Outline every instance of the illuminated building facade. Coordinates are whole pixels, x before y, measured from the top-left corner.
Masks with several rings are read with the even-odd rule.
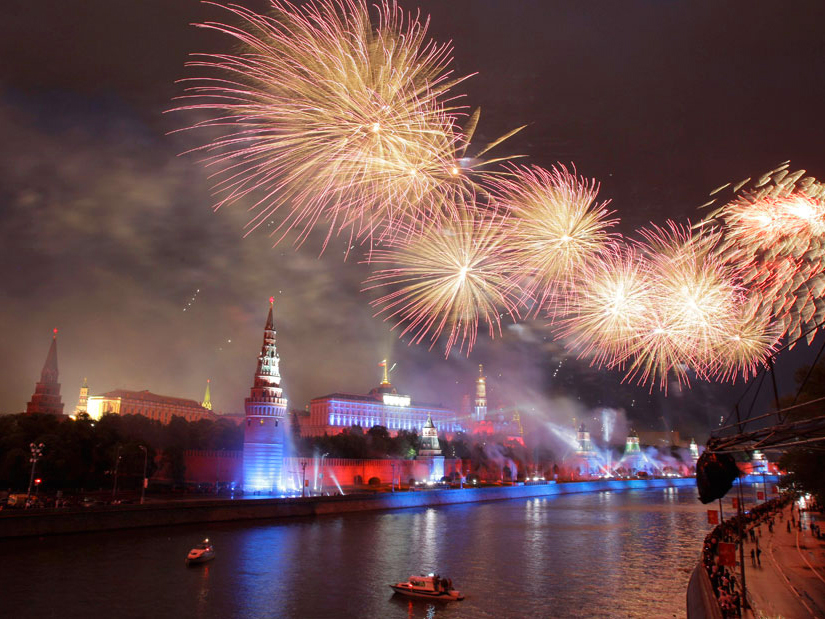
[[[249,397],[245,399],[245,414],[243,459],[244,479],[243,485],[246,492],[273,492],[282,489],[287,401],[283,396],[273,317],[273,307],[274,299],[270,297],[270,307],[265,327],[262,347],[258,358],[254,381]]]
[[[309,415],[300,417],[301,431],[302,436],[321,436],[325,434],[337,434],[350,426],[357,425],[365,429],[378,425],[386,427],[393,435],[400,430],[416,431],[420,432],[429,418],[434,428],[443,433],[463,432],[463,427],[457,418],[455,411],[438,406],[414,404],[409,395],[400,395],[388,379],[386,360],[381,364],[384,369],[383,379],[380,385],[365,395],[335,393],[311,399]]]
[[[167,424],[176,416],[181,417],[191,422],[203,419],[211,419],[215,417],[209,410],[204,408],[195,400],[167,396],[155,394],[146,390],[140,391],[134,391],[119,389],[101,395],[89,396],[87,402],[87,412],[92,419],[99,419],[106,414],[131,415],[141,415]]]
[[[60,387],[58,380],[57,350],[56,343],[57,329],[54,329],[52,341],[41,374],[40,381],[36,383],[35,390],[31,399],[27,404],[26,412],[32,414],[44,414],[63,415],[63,405],[61,400]]]

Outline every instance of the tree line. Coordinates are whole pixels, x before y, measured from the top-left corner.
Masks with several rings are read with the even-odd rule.
[[[0,415],[0,489],[22,490],[27,488],[32,470],[30,444],[43,444],[42,454],[36,464],[36,477],[42,480],[41,488],[46,491],[91,491],[111,487],[116,467],[119,487],[138,488],[143,475],[144,453],[140,446],[146,447],[147,476],[151,477],[158,467],[168,465],[175,479],[183,480],[184,466],[183,452],[187,450],[217,449],[240,450],[243,445],[243,428],[228,420],[202,420],[191,422],[176,416],[167,424],[139,415],[106,415],[96,421],[84,415],[76,419],[44,414]],[[158,464],[155,459],[158,454],[162,454]]]

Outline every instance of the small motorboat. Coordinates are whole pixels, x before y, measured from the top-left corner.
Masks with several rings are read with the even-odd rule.
[[[215,555],[214,549],[208,538],[189,551],[186,560],[186,565],[193,565],[207,562],[213,559]]]
[[[425,599],[445,601],[459,601],[465,598],[458,590],[453,589],[451,580],[432,573],[425,576],[411,576],[407,581],[389,585],[396,593],[410,597],[421,599]]]

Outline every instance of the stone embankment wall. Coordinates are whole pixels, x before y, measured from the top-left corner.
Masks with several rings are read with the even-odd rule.
[[[695,488],[695,480],[691,478],[673,478],[642,480],[614,480],[510,486],[349,495],[343,496],[272,499],[204,500],[187,500],[141,505],[129,505],[36,512],[12,511],[0,512],[0,537],[20,537],[184,524],[309,516],[350,512],[433,506],[486,501],[549,496],[572,493],[672,487]]]

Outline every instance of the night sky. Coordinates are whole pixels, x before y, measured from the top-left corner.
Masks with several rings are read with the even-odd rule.
[[[38,378],[53,327],[59,327],[60,380],[67,413],[73,410],[84,375],[93,395],[120,387],[200,400],[208,377],[216,410],[239,413],[250,387],[270,295],[274,295],[284,386],[292,407],[301,408],[313,397],[336,391],[364,392],[379,382],[378,362],[385,356],[398,364],[391,380],[416,400],[458,406],[462,394],[471,391],[479,362],[488,370],[491,403],[536,410],[538,416],[580,415],[596,405],[624,408],[636,428],[673,426],[701,434],[727,410],[740,389],[697,384],[689,391],[671,390],[669,397],[620,384],[621,377],[567,357],[541,320],[507,328],[502,341],[482,337],[469,359],[456,353],[446,360],[439,348],[407,347],[372,311],[360,286],[368,271],[334,244],[320,259],[312,243],[297,251],[288,245],[274,247],[265,232],[242,238],[247,215],[241,204],[213,213],[209,179],[195,157],[178,155],[202,143],[204,136],[170,132],[192,123],[192,117],[168,111],[183,88],[174,81],[194,74],[183,66],[190,52],[231,52],[230,40],[190,26],[191,22],[226,18],[224,12],[191,0],[6,0],[0,27],[0,275],[2,279],[0,314],[0,412],[22,412]],[[824,178],[825,106],[825,4],[818,0],[801,2],[593,1],[401,1],[404,8],[432,15],[431,35],[453,41],[456,72],[479,74],[464,83],[465,105],[482,107],[478,143],[521,125],[530,125],[496,153],[528,154],[532,163],[548,166],[560,161],[601,182],[600,198],[611,199],[626,235],[649,222],[697,220],[708,193],[724,183],[762,174],[784,160]],[[266,3],[243,0],[245,6],[263,8]],[[781,360],[790,372],[797,359]]]

